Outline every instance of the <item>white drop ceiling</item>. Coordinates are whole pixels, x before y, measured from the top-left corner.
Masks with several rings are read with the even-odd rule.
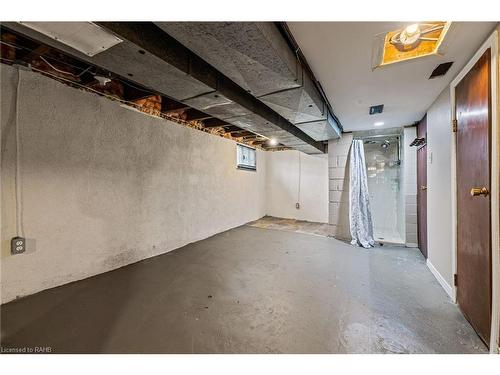
[[[446,47],[444,55],[434,55],[394,64],[372,70],[372,54],[375,35],[407,26],[409,22],[288,22],[289,27],[313,71],[323,88],[343,126],[345,131],[388,128],[412,124],[420,119],[438,96],[449,84],[493,30],[496,22],[462,22],[454,23],[455,30],[445,38]],[[445,76],[429,80],[430,73],[442,62],[455,61]],[[375,115],[369,115],[369,106],[384,104],[384,113]],[[374,122],[384,122],[383,126],[374,127]]]

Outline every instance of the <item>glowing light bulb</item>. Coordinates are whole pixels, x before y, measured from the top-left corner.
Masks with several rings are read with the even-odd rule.
[[[269,145],[273,146],[277,145],[278,142],[277,141],[275,138],[271,138],[270,140],[269,138]]]
[[[418,32],[419,32],[419,24],[417,23],[413,24],[412,24],[406,27],[405,32],[410,36]]]
[[[419,40],[421,33],[420,27],[418,23],[414,24],[412,24],[408,26],[400,33],[399,37],[400,43],[402,43],[404,47],[416,46],[416,44]]]

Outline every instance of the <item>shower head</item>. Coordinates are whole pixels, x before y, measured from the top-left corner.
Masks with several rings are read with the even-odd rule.
[[[391,143],[387,140],[384,140],[381,145],[381,146],[383,149],[387,149],[390,144]]]

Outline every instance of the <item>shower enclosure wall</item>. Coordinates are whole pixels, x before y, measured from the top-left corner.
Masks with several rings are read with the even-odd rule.
[[[402,153],[401,144],[401,134],[379,135],[369,134],[358,134],[355,138],[364,139],[364,146],[370,202],[372,215],[374,239],[377,242],[383,242],[400,244],[404,244],[404,227],[405,223],[404,212],[404,194],[402,181],[403,177],[401,165],[401,157]]]

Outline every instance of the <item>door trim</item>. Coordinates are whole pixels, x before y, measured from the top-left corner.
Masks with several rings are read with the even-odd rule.
[[[490,346],[490,353],[499,353],[500,313],[500,221],[499,213],[500,209],[499,195],[500,191],[500,167],[499,163],[500,157],[500,129],[498,121],[500,115],[498,101],[499,95],[498,78],[500,73],[498,63],[498,30],[495,30],[479,49],[467,64],[450,84],[451,112],[450,130],[451,128],[451,121],[455,120],[455,88],[489,47],[491,51],[491,165],[491,235],[492,287],[492,304]],[[457,196],[456,187],[457,183],[456,168],[456,133],[451,132],[451,176],[452,184],[451,188],[452,196],[452,272],[457,273]],[[453,299],[456,304],[456,286],[453,285]]]

